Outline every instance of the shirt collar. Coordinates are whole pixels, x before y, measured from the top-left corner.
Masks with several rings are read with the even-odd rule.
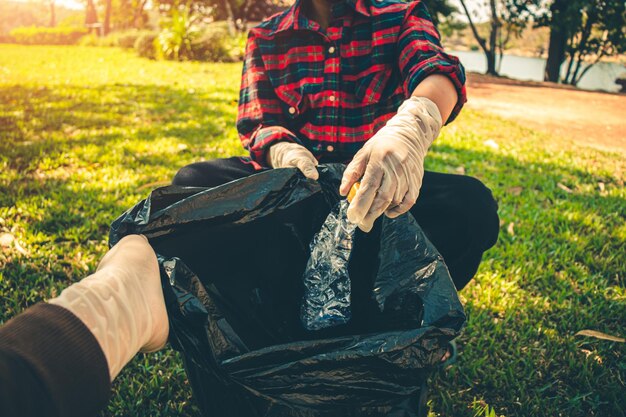
[[[303,0],[296,0],[294,4],[283,13],[273,33],[281,32],[287,30],[295,30],[307,28],[306,21],[308,20],[301,12],[301,4]],[[368,5],[368,0],[343,0],[357,12],[363,15],[367,16],[371,15]]]
[[[345,0],[346,2],[347,3],[353,7],[355,11],[365,16],[370,16],[371,14],[369,8],[369,1],[367,0]]]

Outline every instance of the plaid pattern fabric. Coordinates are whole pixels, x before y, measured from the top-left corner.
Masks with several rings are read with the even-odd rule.
[[[291,8],[268,19],[250,31],[246,49],[238,113],[237,127],[243,146],[249,150],[253,163],[265,166],[268,147],[279,141],[291,141],[305,146],[322,162],[350,160],[363,144],[395,114],[399,106],[425,77],[435,73],[447,75],[455,85],[459,99],[449,122],[455,118],[466,100],[464,69],[458,59],[445,53],[441,47],[439,35],[421,1],[407,3],[397,0],[344,0],[333,5],[331,24],[325,31],[315,22],[306,18],[301,11],[301,0],[297,0]]]

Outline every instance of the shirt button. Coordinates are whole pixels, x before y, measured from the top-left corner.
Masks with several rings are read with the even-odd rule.
[[[329,47],[328,51],[331,55],[332,54],[335,52],[335,48],[336,47],[333,46]]]
[[[289,107],[288,112],[293,115],[294,114],[296,113],[296,109],[293,107]]]
[[[330,101],[333,102],[335,101],[336,97],[333,95],[332,94],[329,98]]]
[[[328,152],[332,152],[334,151],[334,147],[332,145],[328,145],[326,149]]]

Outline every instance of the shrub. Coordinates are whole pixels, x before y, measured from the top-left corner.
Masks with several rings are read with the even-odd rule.
[[[134,48],[138,38],[145,34],[154,33],[147,30],[130,29],[132,30],[113,32],[104,37],[98,37],[94,34],[87,35],[80,39],[79,44],[83,46],[98,46],[111,47]]]
[[[230,26],[228,22],[224,20],[218,20],[208,23],[207,23],[205,27],[207,31],[217,31],[226,33],[230,34],[229,29]]]
[[[100,46],[99,42],[99,38],[94,34],[92,33],[84,36],[76,43],[81,46]]]
[[[193,59],[192,44],[197,41],[201,33],[199,28],[196,23],[198,17],[193,15],[187,6],[183,8],[175,8],[171,9],[169,18],[162,21],[162,29],[158,37],[160,54],[167,59],[180,60]]]
[[[121,35],[121,32],[114,32],[112,33],[111,33],[106,36],[98,38],[98,46],[111,47],[118,47],[119,45],[119,39]]]
[[[226,31],[220,30],[206,30],[200,37],[200,38],[192,43],[192,50],[193,58],[197,60],[215,62],[229,62],[233,60],[230,53],[229,45],[230,37]]]
[[[230,51],[231,57],[235,60],[241,61],[244,59],[246,43],[248,37],[246,33],[240,33],[231,38],[230,47]]]
[[[111,47],[118,46],[118,34],[111,34],[104,37],[100,37],[94,33],[90,33],[90,34],[83,36],[78,42],[79,45],[84,46],[96,46]]]
[[[129,31],[119,32],[117,40],[117,46],[124,48],[134,48],[136,42],[138,38],[148,31],[128,30]]]
[[[112,32],[105,36],[98,37],[97,42],[97,46],[112,47],[116,47],[118,46],[119,36],[119,32]]]
[[[15,42],[11,35],[5,34],[0,34],[0,43],[13,43]]]
[[[158,32],[149,32],[145,31],[135,40],[134,48],[139,56],[151,59],[155,59],[157,54],[157,49],[156,45],[158,41]]]
[[[81,38],[87,34],[87,29],[79,27],[57,27],[53,28],[45,27],[22,27],[14,29],[9,33],[16,43],[21,44],[32,45],[36,44],[43,45],[72,45],[77,43]]]
[[[234,37],[229,34],[227,25],[223,22],[216,22],[208,25],[202,33],[199,39],[195,41],[192,45],[193,58],[198,60],[216,62],[232,62],[243,59],[247,37],[246,33],[237,33]]]

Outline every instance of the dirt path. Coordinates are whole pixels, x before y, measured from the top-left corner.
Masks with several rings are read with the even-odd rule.
[[[602,149],[626,152],[626,95],[584,91],[558,85],[502,79],[471,73],[469,77],[468,90],[468,107],[493,113],[506,118],[513,119],[528,126],[570,138],[579,143]]]

